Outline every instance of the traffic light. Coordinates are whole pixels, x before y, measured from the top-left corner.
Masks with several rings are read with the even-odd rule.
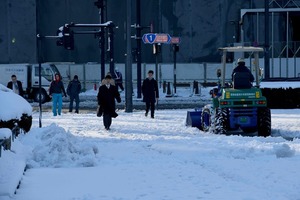
[[[173,44],[173,50],[174,52],[178,52],[179,51],[179,47],[176,43],[174,46]]]
[[[64,46],[65,49],[70,50],[74,50],[74,34],[72,30],[70,28],[68,24],[66,24],[58,29],[57,34],[57,35],[59,38],[56,43],[58,47],[59,46]]]
[[[63,29],[63,36],[64,44],[64,48],[68,50],[74,50],[74,35],[72,29],[71,31],[68,25],[65,25]]]
[[[153,47],[153,54],[157,55],[158,54],[161,52],[161,44],[157,43],[158,44],[154,44]]]

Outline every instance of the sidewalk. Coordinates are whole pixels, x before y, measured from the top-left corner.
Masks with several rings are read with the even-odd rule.
[[[209,92],[212,88],[211,87],[201,88],[200,87],[199,94],[192,94],[191,88],[185,87],[177,88],[177,93],[170,97],[160,89],[158,104],[157,109],[180,109],[189,108],[193,109],[194,108],[201,107],[211,102]],[[80,94],[80,109],[91,109],[93,110],[97,108],[97,90],[92,89]],[[145,105],[142,98],[137,98],[136,91],[134,89],[135,95],[132,96],[132,103],[133,109],[139,110],[144,109]],[[125,91],[120,93],[122,101],[121,103],[117,103],[116,106],[119,109],[124,109],[126,100],[125,95]],[[69,102],[69,98],[64,96],[63,101],[63,108],[68,110]],[[48,102],[44,104],[43,103],[42,108],[50,109],[52,106],[52,102]],[[39,104],[36,102],[30,103],[34,108],[38,108]]]

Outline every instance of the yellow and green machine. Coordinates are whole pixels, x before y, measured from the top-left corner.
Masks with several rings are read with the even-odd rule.
[[[260,81],[261,71],[259,67],[259,53],[264,51],[259,47],[226,47],[218,49],[223,52],[222,59],[222,68],[218,70],[217,74],[219,78],[219,84],[218,88],[212,91],[212,104],[206,105],[201,111],[201,125],[200,129],[204,131],[211,131],[217,134],[231,134],[232,131],[239,131],[239,134],[248,134],[257,132],[257,135],[266,137],[271,135],[271,115],[270,110],[267,106],[267,99],[262,94],[260,87]],[[226,65],[226,57],[228,53],[238,53],[247,54],[251,60],[254,68],[254,72],[255,82],[251,88],[244,88],[235,89],[233,81],[229,83],[225,81]]]

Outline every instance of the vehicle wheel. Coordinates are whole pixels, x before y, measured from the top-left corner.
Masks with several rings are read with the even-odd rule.
[[[228,109],[224,108],[216,108],[216,112],[214,120],[215,125],[214,132],[216,134],[227,134],[228,126]]]
[[[206,132],[209,131],[209,130],[211,126],[211,120],[210,109],[208,108],[204,108],[201,115],[201,130]]]
[[[42,89],[41,94],[41,102],[44,103],[45,103],[47,99],[47,95],[44,89],[43,91]],[[34,100],[35,102],[39,102],[39,91],[37,90],[34,95]]]
[[[271,113],[269,108],[259,108],[258,111],[258,129],[258,136],[261,136],[266,137],[271,135]]]

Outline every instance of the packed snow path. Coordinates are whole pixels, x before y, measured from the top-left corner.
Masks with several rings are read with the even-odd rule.
[[[136,111],[132,113],[118,112],[119,116],[113,121],[110,131],[106,131],[102,124],[102,118],[96,117],[95,113],[75,114],[64,113],[58,117],[52,117],[52,113],[43,113],[42,128],[38,128],[38,113],[34,113],[34,122],[32,130],[26,135],[22,135],[19,140],[27,148],[32,150],[28,163],[29,168],[24,174],[20,187],[11,199],[18,200],[69,200],[150,199],[237,199],[286,199],[299,200],[300,176],[299,168],[300,164],[300,142],[298,138],[300,134],[300,110],[272,110],[272,137],[249,137],[216,135],[202,132],[195,128],[185,126],[186,110],[162,110],[156,111],[155,119],[146,118],[143,111]],[[289,141],[283,138],[295,138]]]

